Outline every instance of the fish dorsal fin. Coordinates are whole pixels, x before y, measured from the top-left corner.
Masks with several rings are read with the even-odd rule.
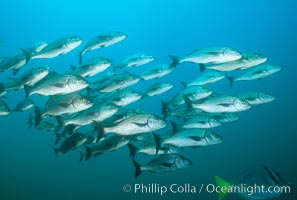
[[[180,129],[178,124],[175,122],[171,120],[170,121],[172,128],[172,133],[173,135],[177,133],[179,130]]]

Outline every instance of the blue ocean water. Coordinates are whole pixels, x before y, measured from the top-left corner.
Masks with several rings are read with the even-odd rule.
[[[156,184],[168,186],[172,184],[188,184],[197,185],[214,183],[214,176],[220,176],[230,180],[244,169],[257,164],[264,164],[275,168],[290,184],[292,194],[282,196],[278,199],[297,199],[296,189],[297,185],[297,151],[296,147],[297,135],[296,80],[297,15],[295,9],[297,5],[295,0],[273,1],[237,1],[233,0],[219,1],[171,1],[167,0],[127,1],[97,1],[87,0],[83,1],[31,0],[23,1],[14,0],[1,2],[1,26],[0,37],[5,43],[0,49],[0,56],[11,56],[21,53],[20,48],[29,47],[42,40],[51,41],[66,35],[77,35],[87,40],[101,33],[112,31],[121,31],[128,34],[127,40],[113,46],[87,53],[83,59],[97,55],[109,57],[116,63],[126,56],[140,52],[151,54],[156,58],[155,63],[130,70],[134,74],[154,64],[171,62],[167,55],[182,56],[196,49],[211,46],[228,46],[243,52],[258,52],[268,57],[270,63],[282,66],[282,71],[264,79],[237,83],[230,90],[227,79],[214,84],[210,88],[222,94],[237,94],[244,91],[255,90],[267,91],[275,96],[276,100],[268,104],[262,105],[240,114],[240,120],[214,129],[224,138],[224,144],[187,151],[182,154],[192,160],[193,166],[182,170],[169,173],[159,173],[151,174],[145,171],[138,179],[134,180],[134,168],[129,156],[129,149],[125,147],[117,151],[100,156],[85,162],[78,162],[79,150],[55,158],[53,147],[55,134],[38,131],[34,129],[27,131],[27,122],[30,112],[13,114],[8,116],[0,116],[0,152],[1,156],[0,173],[0,200],[21,199],[61,199],[65,200],[96,199],[218,199],[218,194],[209,194],[205,191],[200,194],[183,193],[179,194],[169,193],[163,196],[159,194],[143,194],[131,192],[125,193],[122,188],[126,184]],[[180,65],[177,70],[163,79],[174,84],[175,88],[168,93],[133,104],[135,108],[139,107],[160,115],[160,99],[169,100],[175,92],[182,89],[180,81],[189,82],[200,74],[198,65],[186,63]],[[78,63],[79,48],[67,54],[53,59],[35,59],[21,70],[42,64],[47,64],[54,70],[61,73],[70,69],[69,65]],[[25,97],[23,91],[16,92],[10,91],[7,96],[8,105],[13,106]],[[155,81],[143,82],[134,87],[141,90]],[[5,82],[7,76],[11,76],[11,72],[0,73],[0,81]],[[141,156],[140,162],[144,164],[150,157]]]

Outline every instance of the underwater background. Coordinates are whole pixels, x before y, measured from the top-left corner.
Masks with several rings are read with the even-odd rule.
[[[11,56],[21,53],[20,48],[28,47],[42,40],[51,41],[66,35],[76,35],[82,37],[85,41],[101,33],[112,31],[122,31],[128,34],[127,40],[114,46],[89,52],[85,58],[97,55],[108,57],[117,63],[124,57],[140,51],[155,56],[154,63],[129,70],[135,74],[155,64],[171,62],[168,55],[182,56],[196,49],[212,46],[228,46],[243,52],[259,52],[269,58],[269,63],[276,64],[282,67],[281,72],[261,80],[238,82],[230,89],[227,79],[209,86],[216,92],[226,94],[233,94],[253,90],[267,91],[277,98],[274,101],[239,114],[240,120],[213,129],[225,139],[223,144],[182,152],[194,163],[190,168],[168,173],[144,173],[134,180],[134,167],[129,157],[129,151],[127,147],[108,153],[85,162],[79,162],[79,150],[55,158],[53,147],[56,135],[32,129],[27,130],[27,123],[30,112],[12,114],[8,116],[0,116],[0,200],[41,199],[47,200],[58,199],[68,200],[93,199],[218,199],[218,195],[205,192],[198,194],[167,194],[163,196],[156,194],[143,194],[125,193],[122,188],[126,184],[134,185],[135,183],[169,185],[174,183],[182,185],[189,183],[195,185],[214,183],[214,176],[220,176],[229,181],[243,170],[257,164],[264,164],[278,170],[283,178],[289,182],[291,187],[291,194],[281,196],[277,199],[297,199],[296,189],[297,185],[297,105],[297,75],[296,61],[297,43],[297,2],[293,0],[274,1],[262,0],[241,1],[229,0],[222,1],[166,0],[119,1],[113,0],[106,1],[32,0],[23,1],[22,0],[1,1],[0,37],[5,43],[0,49],[0,56]],[[178,91],[182,89],[181,81],[189,82],[200,74],[198,64],[183,63],[171,74],[161,79],[174,84],[174,89],[160,96],[146,99],[131,106],[161,115],[160,99],[168,101]],[[40,59],[32,61],[25,68],[47,63],[51,69],[61,73],[70,69],[69,64],[78,65],[79,48],[67,54],[53,59]],[[24,91],[12,92],[7,94],[7,103],[12,107],[24,98]],[[141,89],[153,83],[148,81],[137,84],[134,88]],[[11,72],[0,73],[0,81],[4,82]],[[146,163],[149,158],[142,154],[138,159],[140,163]],[[240,198],[230,196],[225,199],[239,199]]]

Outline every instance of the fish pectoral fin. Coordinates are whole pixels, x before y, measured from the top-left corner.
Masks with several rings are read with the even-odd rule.
[[[68,108],[70,104],[66,103],[62,103],[60,104],[59,105],[59,106],[64,108]]]
[[[253,97],[249,97],[244,100],[250,101],[253,101],[257,99]]]
[[[56,83],[52,85],[59,88],[62,88],[66,85],[62,83]]]
[[[170,168],[174,166],[174,163],[162,163],[159,165]]]
[[[231,105],[227,103],[223,103],[218,105],[225,107],[229,107]]]
[[[215,56],[217,56],[221,54],[218,52],[208,52],[207,54]]]
[[[188,138],[195,141],[201,141],[203,139],[201,137],[195,136],[191,136],[189,137]]]
[[[266,70],[260,70],[255,72],[253,73],[255,74],[261,74]]]
[[[143,123],[131,122],[134,124],[140,127],[144,127],[147,126],[147,123]]]
[[[117,98],[113,98],[113,101],[121,101],[123,99],[120,97],[115,97]]]

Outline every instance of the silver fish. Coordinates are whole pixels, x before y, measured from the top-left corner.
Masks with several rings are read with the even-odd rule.
[[[104,127],[99,123],[95,123],[97,128],[102,134],[103,135],[110,132],[115,133],[121,135],[132,135],[149,132],[161,129],[167,126],[167,123],[161,118],[156,115],[148,113],[139,113],[121,121],[117,124],[109,127]]]
[[[111,92],[113,92],[117,90],[120,90],[135,84],[139,82],[140,80],[140,78],[138,76],[127,73],[122,73],[124,74],[118,74],[109,78],[109,79],[103,82],[103,84],[96,88],[92,89],[92,92],[94,92],[98,91],[102,93]]]
[[[12,78],[13,80],[5,85],[5,87],[8,91],[9,89],[18,90],[24,88],[24,85],[31,86],[32,86],[45,77],[49,74],[49,68],[46,66],[42,66],[38,67],[35,67],[30,69],[20,76],[15,78]]]
[[[39,51],[38,52],[34,52],[23,49],[22,49],[24,54],[26,58],[26,62],[28,62],[33,59],[40,58],[52,58],[56,57],[60,55],[66,54],[71,51],[77,47],[82,43],[82,39],[79,37],[73,35],[71,36],[67,36],[60,38],[53,42],[47,45]]]
[[[211,63],[219,63],[237,60],[241,58],[241,54],[237,51],[233,49],[226,47],[207,47],[209,48],[205,48],[196,50],[188,55],[180,58],[174,56],[170,56],[171,60],[173,61],[171,65],[174,66],[183,62],[191,62],[200,64]]]
[[[230,86],[232,86],[235,81],[247,81],[251,80],[262,79],[277,72],[281,70],[281,67],[275,65],[265,64],[266,65],[262,64],[264,65],[259,65],[255,67],[251,68],[244,73],[234,78],[232,77],[228,77],[228,78],[230,82]]]
[[[79,94],[75,93],[76,94],[71,94],[59,96],[54,96],[48,99],[45,108],[41,110],[41,109],[36,106],[35,107],[36,119],[36,123],[34,124],[38,125],[42,117],[47,116],[56,116],[64,114],[72,114],[81,111],[85,110],[93,106],[94,103],[92,102],[87,98]]]
[[[193,128],[194,129],[188,129],[180,131],[178,131],[171,136],[167,138],[163,139],[156,135],[155,136],[157,146],[157,150],[158,152],[159,148],[165,145],[171,145],[179,147],[200,147],[219,144],[223,142],[223,138],[213,131],[209,130]]]
[[[80,65],[82,62],[82,57],[86,52],[100,48],[107,47],[117,43],[127,38],[127,34],[120,32],[109,32],[111,33],[107,33],[99,35],[89,40],[85,46],[82,50],[79,55],[80,57]]]
[[[9,57],[2,58],[2,61],[0,63],[0,72],[3,72],[9,70],[14,70],[13,74],[16,75],[20,68],[26,64],[26,59],[24,55],[15,55],[17,56]]]
[[[78,75],[82,77],[88,77],[93,76],[101,72],[102,72],[111,66],[112,62],[110,59],[101,57],[97,57],[89,60],[78,67],[72,66],[72,74]]]
[[[219,72],[215,71],[206,71],[208,72],[203,72],[200,76],[191,82],[187,84],[187,87],[196,85],[198,86],[205,85],[211,83],[217,82],[217,81],[221,80],[226,77],[225,75]]]
[[[226,123],[235,121],[239,119],[239,116],[237,114],[233,113],[208,113],[208,115],[217,120],[221,123]]]
[[[123,59],[118,66],[115,66],[114,69],[122,69],[128,67],[135,67],[150,63],[150,62],[154,61],[154,57],[153,56],[141,53],[137,53],[139,54],[134,54],[130,56]]]
[[[189,117],[194,116],[203,112],[201,109],[195,108],[190,108],[184,104],[184,105],[178,107],[170,108],[167,102],[161,101],[162,105],[162,113],[164,116],[165,117],[172,116],[181,117],[186,118],[184,117]]]
[[[152,173],[165,172],[175,171],[176,170],[185,168],[191,166],[192,162],[188,159],[181,155],[177,154],[166,154],[157,157],[148,162],[147,164],[142,166],[139,164],[134,160],[133,159],[133,163],[135,167],[135,178],[136,178],[144,171],[148,171]]]
[[[110,125],[110,124],[114,125],[117,124],[122,121],[131,117],[135,115],[139,114],[143,113],[142,114],[146,113],[146,112],[140,109],[121,109],[111,117],[105,120],[105,123]]]
[[[116,75],[115,74],[114,72],[107,72],[109,73],[104,73],[106,74],[102,75],[94,80],[93,80],[89,83],[93,85],[98,85],[102,84],[107,80],[112,77]]]
[[[181,105],[186,103],[184,98],[186,97],[192,101],[197,101],[205,98],[211,95],[212,93],[213,92],[209,89],[201,86],[189,86],[191,87],[186,87],[183,91],[178,93],[172,97],[168,104],[172,106],[176,106]]]
[[[39,94],[45,96],[56,95],[60,95],[67,94],[79,91],[85,89],[89,84],[82,78],[78,76],[74,75],[70,75],[66,74],[67,75],[60,75],[52,76],[48,79],[42,81],[30,88],[25,86],[26,96],[29,96],[35,94]]]
[[[160,78],[168,74],[169,74],[175,70],[177,68],[170,66],[172,65],[164,64],[160,64],[143,71],[144,72],[141,72],[139,76],[144,80],[148,80]]]
[[[156,83],[148,88],[149,89],[144,90],[141,92],[143,96],[143,97],[147,97],[156,96],[164,93],[174,87],[173,86],[171,83],[165,82],[158,82],[160,83]]]
[[[52,118],[45,118],[47,119],[43,119],[40,123],[40,124],[36,126],[36,129],[42,131],[48,132],[52,132],[56,131],[57,127],[57,122]]]
[[[130,152],[130,157],[133,158],[137,155],[135,154],[143,154],[153,156],[157,154],[158,153],[158,155],[168,154],[172,154],[181,153],[183,150],[183,148],[178,147],[170,145],[165,145],[167,146],[160,147],[159,151],[157,152],[157,149],[156,144],[154,140],[150,140],[149,142],[146,142],[140,145],[128,144],[128,145]]]
[[[197,128],[204,129],[213,128],[221,125],[221,122],[219,121],[215,118],[207,114],[203,113],[202,115],[202,113],[195,116],[189,118],[183,123],[181,127],[185,129]]]
[[[94,146],[85,146],[86,152],[85,159],[88,160],[92,157],[96,157],[97,156],[105,153],[114,151],[128,144],[129,140],[128,138],[114,134],[109,134],[110,136],[102,140],[97,144]],[[81,159],[82,161],[82,158]]]
[[[267,61],[267,57],[257,53],[241,53],[242,57],[240,59],[233,61],[215,64],[212,64],[214,63],[203,65],[205,64],[200,64],[200,71],[204,71],[206,69],[211,69],[219,71],[228,71],[241,70],[245,69],[258,65]]]
[[[95,105],[81,112],[74,116],[67,119],[63,119],[62,117],[57,117],[58,122],[59,124],[59,128],[72,124],[81,126],[90,124],[94,121],[100,121],[100,122],[110,117],[118,111],[119,107],[118,107],[113,104],[105,103],[101,103],[103,104],[96,103]]]
[[[65,140],[64,140],[59,148],[55,147],[54,150],[56,157],[59,152],[60,152],[64,154],[84,144],[87,140],[88,139],[87,136],[82,133],[75,133],[69,137],[65,138]],[[58,134],[57,137],[59,137]]]
[[[243,100],[247,102],[251,105],[257,105],[271,102],[272,101],[276,98],[270,94],[265,92],[252,91],[248,92],[247,92],[236,96]]]
[[[142,95],[132,90],[121,90],[121,91],[114,93],[115,94],[111,95],[112,96],[105,101],[110,102],[118,106],[122,107],[127,106],[127,105],[137,101],[142,98]]]
[[[221,113],[230,112],[237,112],[244,111],[251,108],[250,104],[242,100],[237,97],[229,96],[219,96],[207,100],[200,103],[194,104],[196,103],[191,104],[192,107],[201,109],[202,110],[209,113],[218,113],[223,112]]]

